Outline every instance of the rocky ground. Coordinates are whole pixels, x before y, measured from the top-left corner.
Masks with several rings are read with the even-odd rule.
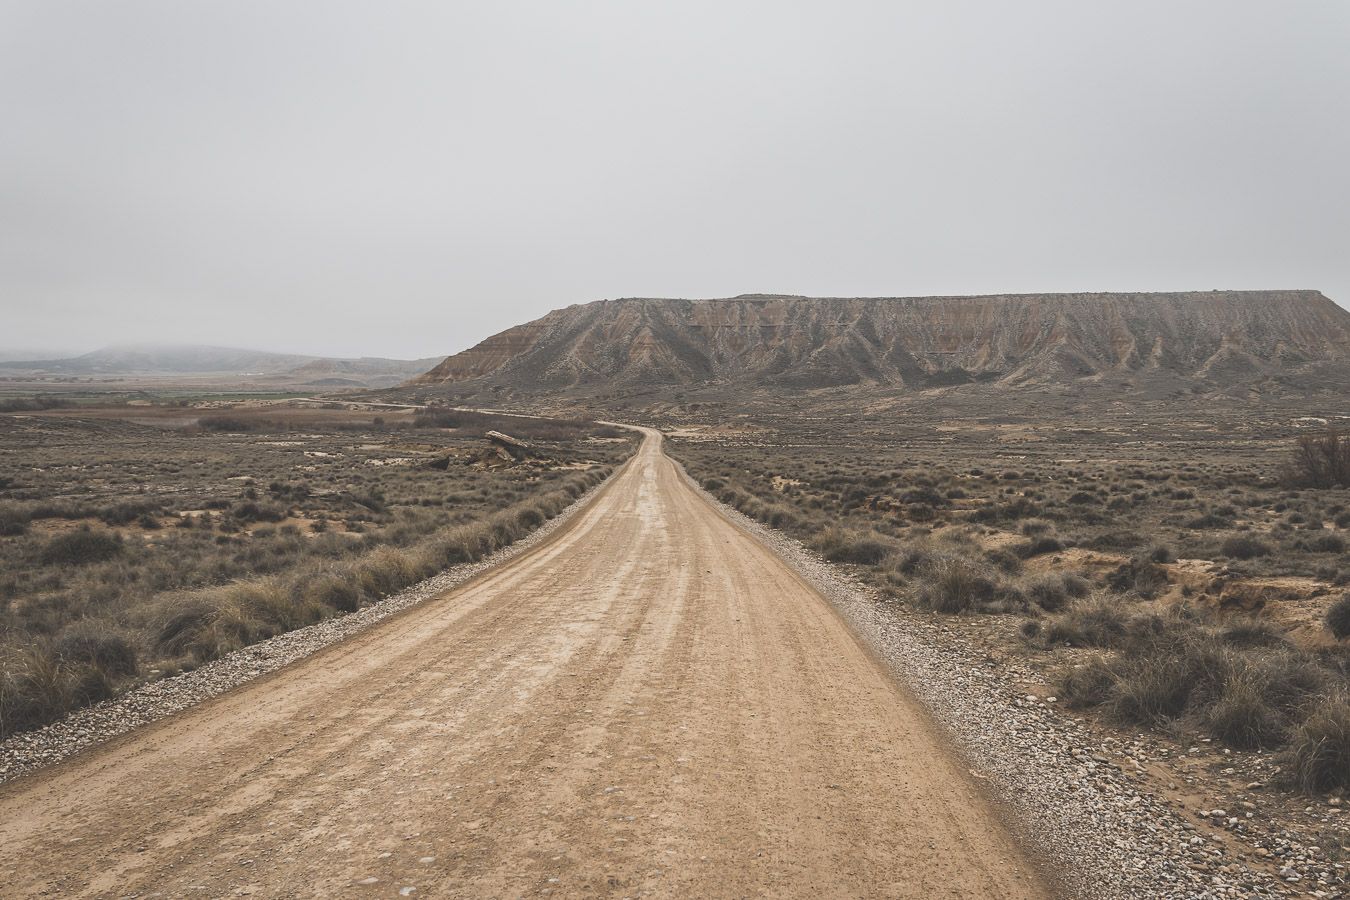
[[[1308,807],[1297,831],[1266,815],[1270,771],[1241,773],[1223,763],[1223,753],[1203,743],[1179,755],[1165,742],[1141,734],[1126,740],[1061,711],[1039,675],[1015,663],[997,662],[956,625],[880,600],[875,591],[826,562],[798,542],[731,509],[705,493],[723,512],[771,546],[830,601],[947,731],[973,774],[1007,807],[1011,826],[1074,895],[1117,898],[1346,897],[1347,869],[1329,849],[1308,841],[1307,825],[1322,824],[1328,840],[1345,844],[1347,819],[1338,799]],[[1234,789],[1221,800],[1215,790]]]

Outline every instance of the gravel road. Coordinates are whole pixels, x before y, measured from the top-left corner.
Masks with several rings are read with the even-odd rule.
[[[1103,742],[1044,698],[1017,690],[1018,682],[1039,680],[1029,672],[993,662],[937,617],[919,615],[899,604],[878,603],[874,591],[851,579],[793,539],[747,517],[704,492],[686,475],[687,482],[726,517],[770,548],[830,602],[921,706],[929,711],[971,773],[1009,811],[1012,830],[1064,892],[1078,897],[1129,900],[1155,898],[1342,897],[1339,877],[1329,873],[1319,884],[1294,873],[1278,874],[1278,864],[1255,868],[1236,859],[1230,846],[1193,827],[1149,787],[1141,765],[1124,742]]]
[[[649,433],[638,455],[580,511],[515,557],[461,584],[225,693],[0,786],[0,858],[7,896],[332,896],[745,896],[1040,897],[1051,891],[986,794],[988,775],[971,772],[927,714],[816,588],[768,547],[698,494]]]

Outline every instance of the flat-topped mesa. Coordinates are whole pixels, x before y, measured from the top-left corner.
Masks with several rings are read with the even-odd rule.
[[[1350,314],[1317,291],[1214,291],[1210,292],[1041,294],[899,298],[816,298],[760,294],[713,300],[625,298],[571,306],[493,336],[470,349],[452,356],[410,384],[452,384],[480,379],[526,391],[590,386],[687,385],[715,382],[806,388],[856,384],[919,388],[975,382],[1015,384],[1101,377],[1115,373],[1156,372],[1222,383],[1284,376],[1316,364],[1350,362]]]

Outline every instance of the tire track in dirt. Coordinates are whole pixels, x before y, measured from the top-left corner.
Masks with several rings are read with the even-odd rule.
[[[612,483],[550,540],[464,585],[221,697],[0,788],[0,863],[12,874],[5,895],[115,896],[161,892],[169,896],[397,896],[408,887],[418,896],[937,896],[1037,897],[1048,891],[915,701],[898,688],[827,603],[764,546],[726,519],[688,486],[650,431],[640,452]]]

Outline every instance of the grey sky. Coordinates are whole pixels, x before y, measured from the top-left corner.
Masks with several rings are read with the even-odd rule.
[[[319,353],[418,356],[448,353],[555,307],[613,296],[724,296],[753,291],[841,295],[1232,288],[1317,288],[1350,305],[1350,4],[1342,0],[1168,2],[698,2],[256,2],[0,0],[0,346],[89,348],[116,340],[178,340]]]

